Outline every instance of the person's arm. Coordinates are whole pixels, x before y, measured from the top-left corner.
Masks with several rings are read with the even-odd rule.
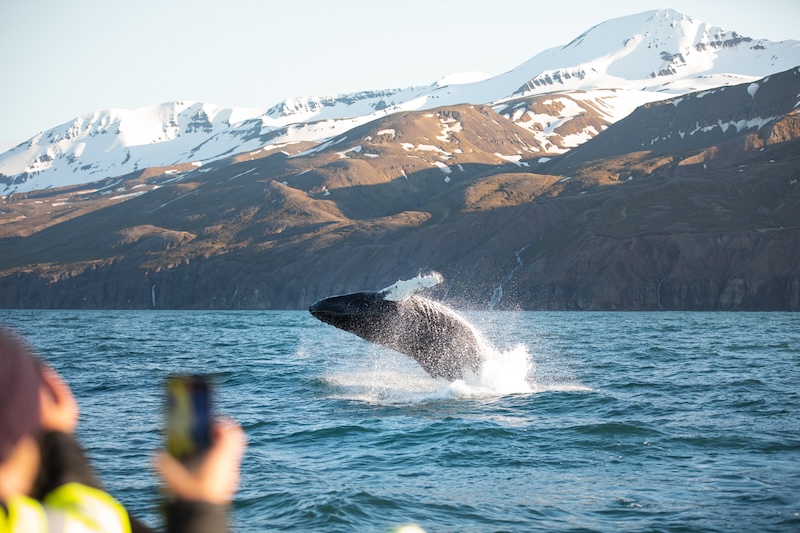
[[[199,501],[176,500],[166,505],[166,533],[220,533],[228,531],[228,506]]]
[[[243,429],[232,421],[227,420],[214,424],[212,436],[212,446],[197,466],[189,468],[166,452],[161,452],[156,459],[156,466],[174,499],[168,506],[166,516],[168,533],[217,533],[227,531],[228,509],[239,484],[241,460],[246,447],[246,442]]]

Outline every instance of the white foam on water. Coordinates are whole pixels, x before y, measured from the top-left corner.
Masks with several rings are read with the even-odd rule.
[[[576,382],[537,382],[534,362],[527,346],[521,344],[506,350],[500,351],[486,347],[485,359],[477,373],[468,373],[464,378],[450,382],[443,378],[435,379],[428,375],[411,359],[400,355],[389,357],[375,354],[373,369],[343,369],[322,378],[336,391],[332,394],[334,398],[380,404],[399,404],[420,403],[463,398],[468,399],[495,398],[513,395],[527,395],[552,391],[591,391],[591,389]]]

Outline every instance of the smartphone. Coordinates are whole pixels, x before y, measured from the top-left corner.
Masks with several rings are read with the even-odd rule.
[[[211,396],[211,385],[208,377],[197,375],[189,375],[183,376],[177,375],[168,377],[166,384],[166,447],[168,452],[180,460],[188,461],[203,454],[211,446],[212,405]]]

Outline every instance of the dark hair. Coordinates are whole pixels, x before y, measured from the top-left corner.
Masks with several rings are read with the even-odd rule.
[[[4,461],[22,437],[36,433],[39,428],[39,389],[42,382],[41,373],[41,365],[34,351],[24,339],[6,328],[0,327],[0,462]]]

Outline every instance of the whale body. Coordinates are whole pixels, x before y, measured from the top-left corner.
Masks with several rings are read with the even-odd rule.
[[[380,291],[354,293],[330,297],[315,303],[308,309],[315,318],[374,343],[387,347],[415,359],[426,372],[435,378],[442,377],[450,381],[464,378],[466,371],[477,372],[483,360],[484,341],[469,323],[449,308],[437,302],[409,292],[406,281]],[[425,278],[416,278],[424,282]]]

